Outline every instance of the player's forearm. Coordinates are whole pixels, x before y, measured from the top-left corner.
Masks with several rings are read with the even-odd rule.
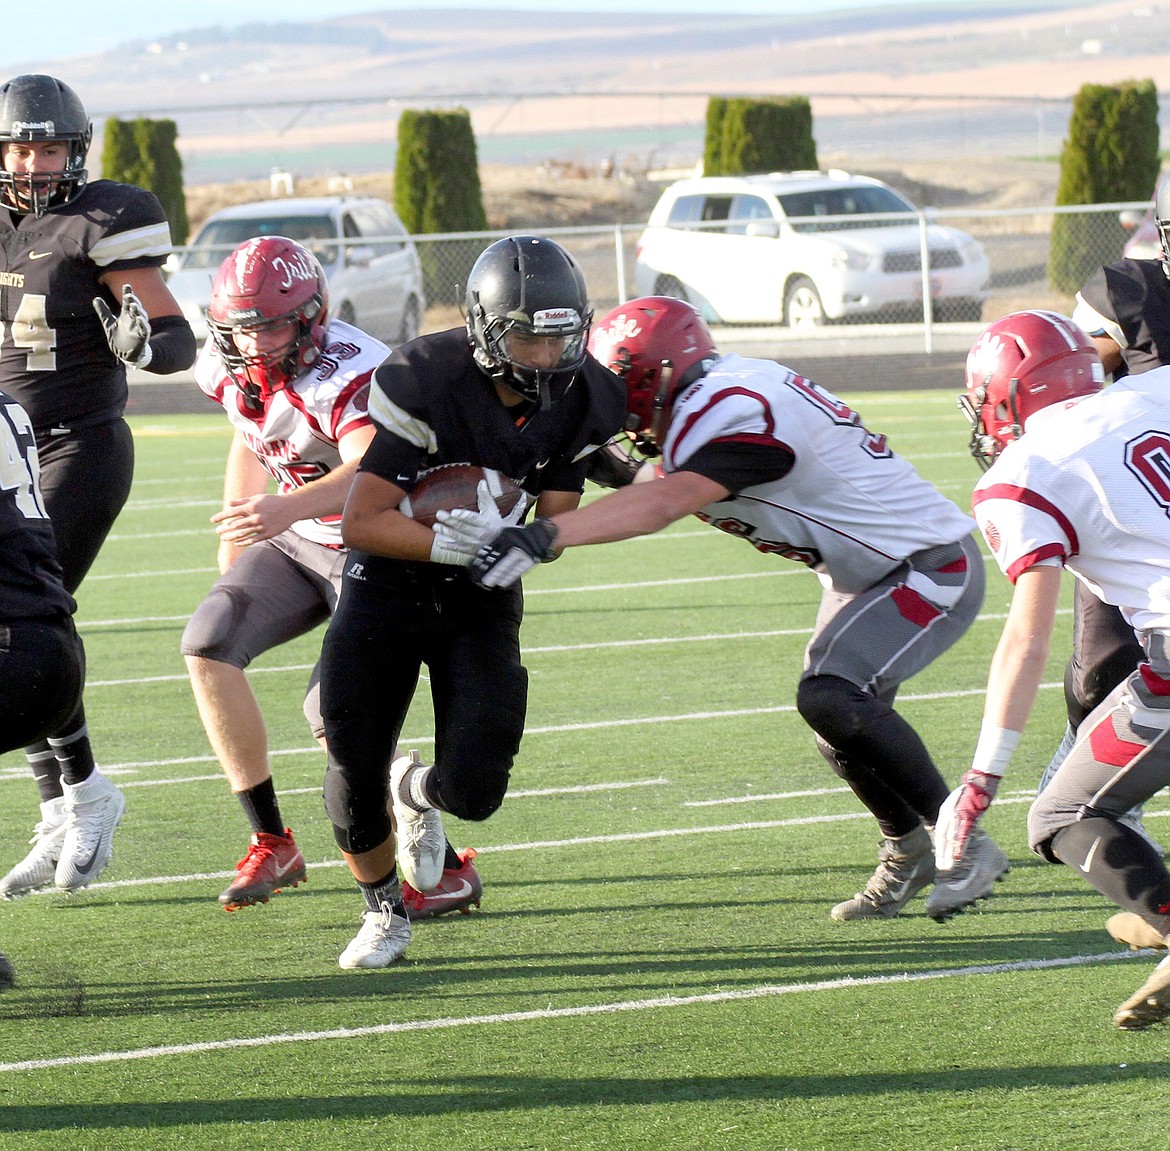
[[[659,506],[652,506],[645,501],[618,500],[620,496],[634,489],[623,489],[574,511],[552,517],[552,522],[557,530],[556,547],[558,551],[568,547],[613,542],[656,532],[671,523],[675,519]]]
[[[312,519],[341,514],[360,461],[355,459],[345,463],[322,477],[282,495],[295,520]]]
[[[726,489],[694,473],[676,473],[668,477],[619,489],[573,512],[552,517],[557,530],[556,547],[558,551],[566,547],[611,542],[654,533],[728,494]]]
[[[342,523],[343,541],[347,547],[373,555],[409,561],[430,561],[434,535],[430,529],[410,519],[394,509],[386,509],[368,514],[364,513],[352,514],[348,509]]]
[[[1013,640],[1003,637],[992,660],[984,713],[985,721],[998,727],[1023,732],[1035,702],[1046,665],[1049,647],[1048,636],[1031,635]]]

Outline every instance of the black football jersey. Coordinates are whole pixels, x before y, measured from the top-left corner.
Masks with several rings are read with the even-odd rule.
[[[1158,259],[1124,259],[1098,269],[1079,292],[1078,297],[1102,318],[1115,324],[1124,338],[1119,340],[1124,367],[1128,373],[1139,374],[1170,363],[1170,283]],[[1117,339],[1117,334],[1106,325],[1100,331]],[[1096,334],[1090,327],[1089,335]]]
[[[0,538],[0,621],[73,614],[75,602],[63,586],[52,529],[42,501],[38,480],[39,465],[31,421],[21,406],[0,393]]]
[[[134,186],[99,179],[86,187],[78,198],[39,217],[0,209],[0,388],[23,405],[38,432],[54,425],[81,426],[120,416],[127,398],[126,369],[110,350],[92,301],[102,294],[115,312],[120,304],[98,280],[109,271],[162,266],[171,249],[169,227],[157,196]]]
[[[625,418],[625,389],[620,379],[590,356],[568,385],[553,385],[553,403],[546,410],[527,402],[511,409],[502,404],[490,378],[475,364],[464,328],[458,328],[417,339],[396,350],[375,373],[368,411],[379,429],[360,467],[409,490],[420,470],[445,463],[468,463],[496,469],[518,481],[535,497],[543,491],[583,491],[588,456],[620,430]]]

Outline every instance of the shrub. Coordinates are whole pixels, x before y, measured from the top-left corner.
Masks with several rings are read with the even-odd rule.
[[[818,163],[813,128],[811,105],[807,97],[795,96],[775,99],[711,98],[708,103],[707,132],[704,148],[704,172],[708,175],[733,175],[774,171],[817,169]]]
[[[1152,195],[1159,169],[1158,94],[1152,79],[1114,85],[1084,84],[1074,98],[1068,136],[1061,149],[1057,206],[1094,204],[1147,199]],[[1058,214],[1053,221],[1048,272],[1049,283],[1060,292],[1075,293],[1096,269],[1119,258],[1127,235],[1113,213]]]
[[[183,186],[182,164],[177,145],[177,125],[170,119],[155,120],[140,118],[129,122],[110,117],[106,122],[102,156],[102,174],[104,178],[135,185],[153,192],[159,199],[169,224],[172,240],[177,245],[185,244],[189,234],[189,223]]]
[[[394,183],[394,206],[408,231],[414,235],[488,230],[478,170],[476,144],[468,110],[418,111],[407,109],[399,116]],[[428,301],[443,305],[460,300],[469,269],[484,246],[479,240],[458,240],[420,244],[419,252],[424,274],[424,288]]]

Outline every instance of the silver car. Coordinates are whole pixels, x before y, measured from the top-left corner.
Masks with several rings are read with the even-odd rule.
[[[285,198],[234,205],[210,215],[189,246],[178,250],[170,266],[167,283],[200,341],[208,335],[206,316],[212,280],[223,259],[236,245],[254,236],[283,235],[300,242],[320,259],[329,282],[331,316],[355,325],[394,346],[419,334],[425,307],[422,274],[415,246],[392,207],[383,200],[369,197],[335,196],[311,198]]]

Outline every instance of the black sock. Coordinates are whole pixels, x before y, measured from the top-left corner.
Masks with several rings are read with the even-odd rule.
[[[279,808],[272,779],[270,777],[261,783],[242,792],[236,793],[254,833],[262,832],[284,837],[286,830]]]
[[[446,840],[445,847],[444,870],[458,870],[462,865],[461,860],[449,840]]]
[[[25,749],[25,755],[33,774],[41,802],[47,802],[62,797],[61,771],[55,754],[46,741],[42,741]]]
[[[380,911],[383,904],[389,904],[394,913],[405,916],[405,908],[403,903],[401,885],[396,873],[396,869],[392,869],[390,873],[381,880],[375,883],[357,882],[369,911]]]
[[[86,724],[82,722],[80,726],[69,734],[51,737],[48,742],[53,751],[61,772],[64,783],[74,785],[83,782],[95,772],[96,766]]]

